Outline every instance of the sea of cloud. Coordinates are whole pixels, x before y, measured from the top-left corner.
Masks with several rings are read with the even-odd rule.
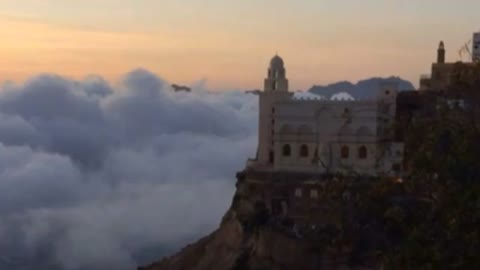
[[[201,89],[195,89],[190,93],[173,91],[165,80],[145,70],[136,70],[124,76],[120,83],[113,85],[94,75],[80,82],[52,75],[40,75],[20,85],[7,83],[0,86],[0,269],[63,269],[67,270],[100,269],[131,269],[167,254],[215,229],[230,204],[234,190],[235,172],[243,168],[247,158],[255,155],[257,124],[257,97],[239,92],[212,93]]]

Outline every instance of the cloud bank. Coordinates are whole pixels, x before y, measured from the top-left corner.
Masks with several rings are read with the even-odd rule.
[[[247,157],[253,156],[256,143],[257,109],[256,97],[238,92],[212,93],[200,90],[191,93],[173,92],[166,81],[145,70],[135,70],[125,76],[119,84],[114,86],[99,77],[92,76],[82,81],[75,81],[52,75],[38,76],[21,85],[5,84],[1,87],[0,98],[0,269],[79,269],[135,269],[136,265],[155,259],[216,228],[223,214],[229,205],[234,191],[234,173],[243,167]]]

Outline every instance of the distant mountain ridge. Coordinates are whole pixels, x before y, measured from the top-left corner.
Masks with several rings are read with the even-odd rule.
[[[347,81],[342,81],[325,86],[321,85],[315,85],[311,87],[308,91],[309,92],[323,96],[329,99],[334,95],[339,93],[344,92],[349,94],[356,99],[370,99],[375,97],[378,91],[383,84],[393,84],[397,85],[399,91],[406,91],[415,89],[414,85],[410,82],[399,77],[393,77],[384,78],[376,77],[364,80],[359,81],[355,84]]]

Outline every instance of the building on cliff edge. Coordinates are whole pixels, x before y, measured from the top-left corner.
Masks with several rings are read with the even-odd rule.
[[[391,176],[396,176],[402,173],[403,167],[403,142],[395,141],[394,130],[393,126],[395,121],[397,90],[395,85],[383,85],[379,86],[377,98],[373,100],[336,100],[314,99],[296,99],[290,91],[284,61],[280,56],[276,55],[271,60],[267,77],[264,83],[264,90],[259,93],[259,123],[258,148],[256,157],[247,161],[247,168],[259,171],[282,172],[293,172],[315,174],[340,174],[378,176],[382,175]]]

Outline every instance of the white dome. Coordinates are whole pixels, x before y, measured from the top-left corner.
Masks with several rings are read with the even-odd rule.
[[[327,99],[323,96],[315,94],[308,92],[299,91],[294,93],[293,99],[300,100],[324,100]]]
[[[330,99],[336,101],[351,101],[355,100],[351,95],[345,92],[341,92],[332,96]]]

